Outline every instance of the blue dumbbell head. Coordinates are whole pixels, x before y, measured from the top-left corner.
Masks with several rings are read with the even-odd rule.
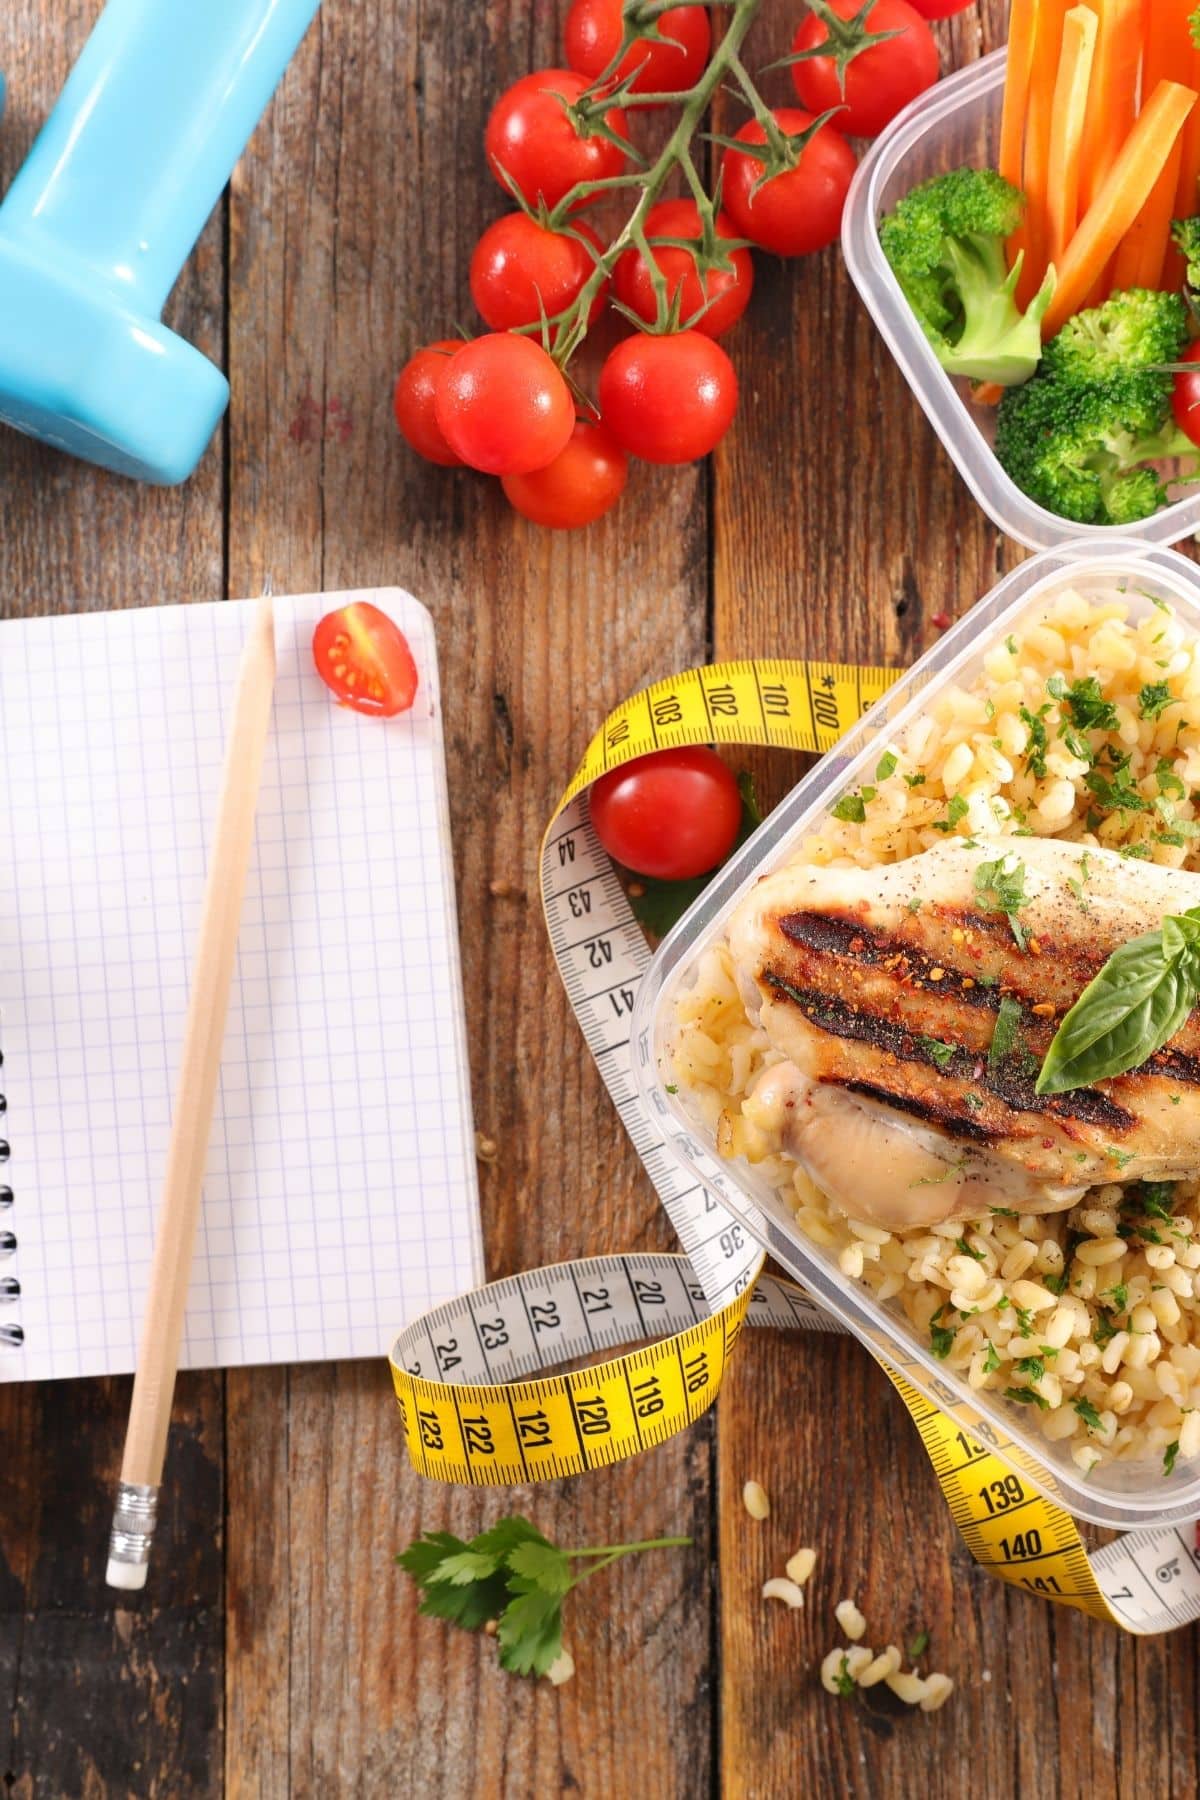
[[[163,303],[320,0],[210,0],[182,7],[177,0],[109,0],[53,111],[0,208],[0,418],[17,429],[120,473],[159,483],[176,483],[191,474],[228,402],[228,382],[206,357],[160,322]]]

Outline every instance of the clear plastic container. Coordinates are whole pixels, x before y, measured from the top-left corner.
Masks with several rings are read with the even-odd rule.
[[[850,276],[929,419],[979,504],[1003,532],[1031,548],[1042,549],[1084,538],[1120,536],[1123,528],[1082,526],[1056,516],[1025,496],[1002,469],[993,451],[995,409],[972,405],[967,384],[954,381],[941,367],[887,263],[879,241],[877,222],[917,183],[959,166],[995,166],[1005,72],[1005,51],[999,51],[945,79],[914,102],[876,142],[861,164],[846,200],[841,240]],[[1200,488],[1139,524],[1139,534],[1146,542],[1172,544],[1200,529]]]
[[[1022,1409],[993,1394],[979,1393],[934,1358],[902,1313],[841,1272],[835,1259],[802,1234],[787,1207],[746,1161],[721,1161],[711,1132],[688,1108],[684,1091],[674,1092],[668,1057],[676,996],[691,983],[700,954],[723,932],[731,912],[755,881],[787,860],[842,794],[870,779],[884,742],[905,728],[939,689],[973,679],[983,655],[1065,583],[1128,583],[1131,615],[1139,618],[1152,608],[1151,594],[1170,602],[1185,625],[1200,637],[1200,569],[1172,550],[1105,536],[1044,553],[1022,564],[937,643],[779,805],[660,946],[639,989],[633,1021],[634,1063],[641,1097],[677,1158],[826,1308],[938,1405],[958,1416],[1077,1516],[1105,1526],[1130,1529],[1191,1519],[1200,1514],[1200,1464],[1180,1465],[1166,1478],[1159,1462],[1118,1461],[1098,1467],[1085,1481],[1065,1446],[1051,1443],[1029,1424]]]

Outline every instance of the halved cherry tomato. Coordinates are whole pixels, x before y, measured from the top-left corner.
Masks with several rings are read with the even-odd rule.
[[[1200,366],[1195,370],[1181,370],[1174,375],[1173,408],[1175,420],[1180,429],[1195,443],[1200,445]],[[1195,339],[1186,349],[1179,361],[1200,364],[1200,339]]]
[[[602,845],[615,860],[636,873],[664,880],[684,880],[707,873],[725,860],[736,843],[742,820],[742,803],[735,778],[720,757],[710,748],[699,746],[658,751],[636,759],[600,777],[589,790],[590,818]]]
[[[393,620],[370,602],[355,601],[322,617],[312,636],[315,667],[340,704],[361,713],[389,718],[412,708],[418,685],[418,673],[408,642]]]
[[[438,340],[419,349],[403,367],[396,381],[393,396],[393,409],[398,428],[411,447],[426,460],[443,467],[461,466],[462,460],[449,446],[434,416],[436,389],[451,357],[463,347],[463,340]]]

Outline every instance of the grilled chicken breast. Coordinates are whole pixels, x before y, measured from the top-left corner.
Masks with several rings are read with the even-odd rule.
[[[1056,1097],[1035,1094],[1037,1070],[1060,1020],[1115,948],[1160,925],[1163,916],[1200,905],[1200,877],[1053,840],[1006,838],[947,844],[905,861],[871,870],[793,866],[761,881],[734,914],[728,935],[744,996],[785,1061],[769,1068],[744,1106],[749,1119],[805,1166],[815,1182],[846,1215],[894,1230],[983,1215],[990,1206],[1045,1213],[1072,1206],[1093,1186],[1107,1182],[1177,1179],[1200,1174],[1200,1009],[1160,1052],[1136,1071]],[[1023,950],[988,878],[999,858],[1023,900],[1011,912],[1026,943]],[[993,1041],[1003,1000],[1006,1027],[1020,1023],[1003,1055]]]

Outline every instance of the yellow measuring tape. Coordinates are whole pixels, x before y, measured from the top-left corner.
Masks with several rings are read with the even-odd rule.
[[[502,1487],[605,1467],[657,1444],[694,1422],[714,1400],[743,1324],[844,1331],[797,1285],[763,1273],[764,1253],[755,1235],[677,1161],[635,1092],[630,1021],[650,951],[614,870],[590,826],[585,791],[602,773],[657,748],[715,742],[821,752],[830,748],[897,679],[893,671],[833,663],[773,659],[693,669],[649,688],[615,710],[595,734],[547,829],[541,852],[542,898],[554,956],[589,1047],[687,1254],[598,1257],[517,1275],[448,1301],[402,1331],[390,1354],[393,1380],[413,1466],[431,1480]],[[890,1344],[870,1345],[912,1415],[956,1523],[975,1560],[1014,1585],[1142,1634],[1170,1630],[1200,1616],[1200,1557],[1191,1523],[1136,1532],[1088,1556],[1071,1515],[1039,1492],[1024,1452],[941,1383],[936,1405],[907,1376],[928,1379]]]

